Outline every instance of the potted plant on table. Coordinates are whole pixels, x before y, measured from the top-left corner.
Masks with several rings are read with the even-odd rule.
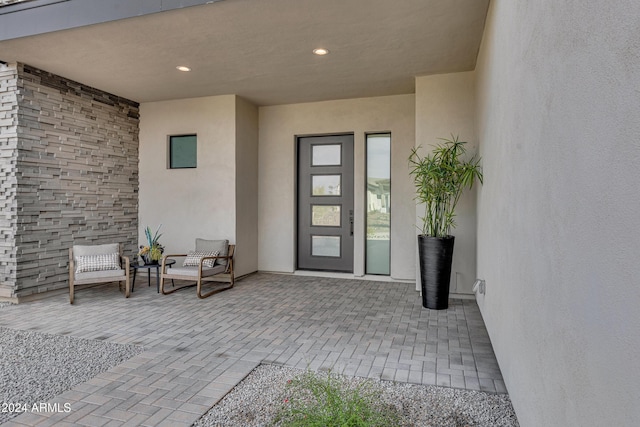
[[[448,309],[448,302],[454,239],[450,234],[451,229],[455,227],[455,208],[465,187],[471,189],[476,178],[482,183],[483,175],[479,163],[481,159],[474,155],[469,161],[462,158],[466,151],[463,141],[452,135],[451,139],[439,138],[442,142],[436,145],[431,153],[422,157],[418,153],[419,147],[413,149],[409,157],[410,173],[413,177],[416,190],[416,200],[425,205],[425,214],[422,218],[422,232],[418,237],[418,243],[423,307],[433,309]]]
[[[144,264],[157,264],[162,259],[162,255],[164,251],[164,247],[159,243],[159,239],[163,234],[159,234],[159,230],[162,224],[161,224],[153,235],[151,233],[151,229],[147,226],[145,230],[145,235],[147,239],[148,244],[144,246],[140,246],[140,250],[138,254],[143,260]]]

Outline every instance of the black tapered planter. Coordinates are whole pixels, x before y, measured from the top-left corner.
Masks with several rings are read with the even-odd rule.
[[[444,238],[440,238],[423,235],[418,235],[418,242],[422,295],[422,303],[425,308],[440,310],[448,308],[449,293],[454,240],[454,236],[449,236]]]

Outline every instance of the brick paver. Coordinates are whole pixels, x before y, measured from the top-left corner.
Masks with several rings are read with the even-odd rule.
[[[113,284],[77,291],[75,305],[69,305],[67,296],[58,296],[0,310],[0,326],[143,346],[144,352],[57,397],[52,401],[71,404],[71,413],[22,414],[5,425],[171,425],[190,425],[218,401],[261,362],[318,370],[332,370],[337,373],[404,382],[437,385],[495,392],[507,392],[477,305],[473,300],[451,299],[449,310],[439,311],[424,309],[413,284],[380,282],[259,273],[239,280],[234,288],[203,300],[197,299],[194,288],[164,296],[157,294],[154,287],[138,286],[130,298],[126,300]]]

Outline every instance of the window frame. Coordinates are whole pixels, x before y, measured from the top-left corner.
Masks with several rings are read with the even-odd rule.
[[[197,146],[198,146],[196,133],[188,133],[190,134],[185,134],[167,135],[167,169],[193,169],[197,168]],[[173,144],[179,142],[173,138],[183,138],[187,137],[191,137],[195,138],[195,141],[193,165],[181,166],[174,165],[173,152]]]

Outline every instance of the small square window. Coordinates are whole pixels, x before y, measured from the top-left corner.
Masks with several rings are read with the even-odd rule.
[[[184,135],[168,136],[168,168],[172,169],[187,168],[196,168],[197,164],[197,135],[193,134],[194,135]]]

